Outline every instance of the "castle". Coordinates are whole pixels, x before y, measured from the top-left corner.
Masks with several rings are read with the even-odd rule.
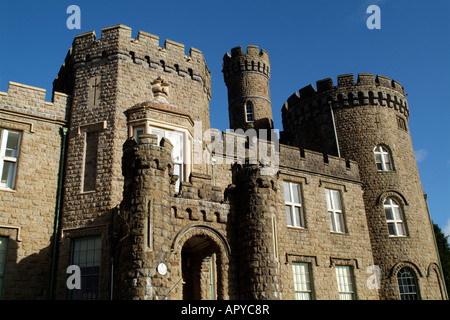
[[[99,40],[93,32],[77,35],[53,84],[53,102],[45,102],[45,90],[11,82],[7,93],[0,92],[1,164],[0,205],[0,294],[3,299],[347,299],[373,300],[448,299],[426,202],[415,160],[408,124],[410,113],[404,88],[397,81],[370,74],[349,74],[319,81],[293,94],[282,107],[283,130],[278,138],[274,133],[269,82],[271,70],[268,52],[255,46],[235,47],[223,57],[223,77],[228,90],[230,131],[219,132],[210,127],[211,75],[201,51],[191,48],[186,55],[184,45],[167,39],[162,47],[157,36],[140,31],[134,40],[128,26],[118,25],[103,29]],[[70,288],[68,278],[73,276],[70,266],[79,268],[80,288]]]

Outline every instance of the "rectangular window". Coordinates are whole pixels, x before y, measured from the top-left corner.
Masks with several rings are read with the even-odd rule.
[[[15,185],[16,176],[18,161],[21,138],[21,132],[4,129],[0,129],[0,175],[1,173],[0,187],[11,189],[14,189]]]
[[[3,287],[4,278],[6,262],[7,255],[8,237],[0,237],[0,299],[2,299]]]
[[[101,236],[94,236],[92,237],[86,237],[75,239],[73,239],[72,246],[71,261],[71,265],[76,265],[80,268],[81,274],[81,289],[73,289],[69,290],[69,298],[75,300],[97,300],[98,296],[101,253]]]
[[[94,191],[96,186],[97,164],[98,140],[98,132],[86,132],[84,163],[83,192],[90,191]]]
[[[246,104],[246,109],[245,107],[246,115],[246,121],[249,122],[254,122],[254,112],[253,103],[250,101],[249,100]]]
[[[295,300],[312,300],[313,296],[311,280],[310,263],[297,263],[295,262],[292,264],[294,280]]]
[[[301,193],[301,189],[300,184],[289,182],[283,182],[284,193],[285,201],[285,207],[288,227],[289,226],[305,228],[305,223],[303,213]]]
[[[330,231],[335,232],[344,233],[345,231],[344,220],[341,201],[340,192],[337,190],[326,189],[326,200],[330,226]]]
[[[354,300],[356,299],[354,279],[353,275],[353,271],[351,266],[340,266],[338,265],[335,267],[336,271],[337,282],[339,295],[340,300]]]
[[[172,158],[174,165],[174,175],[178,175],[180,177],[177,181],[175,186],[177,191],[179,189],[181,181],[184,181],[184,138],[184,134],[181,132],[161,130],[163,129],[150,128],[150,133],[158,136],[158,145],[163,137],[167,138],[172,143],[173,147],[172,154]]]
[[[139,137],[140,135],[145,133],[145,129],[142,125],[142,127],[134,127],[133,131],[134,137],[137,143],[139,143]]]
[[[397,120],[398,128],[402,130],[407,131],[407,128],[405,119],[401,117],[397,116]]]

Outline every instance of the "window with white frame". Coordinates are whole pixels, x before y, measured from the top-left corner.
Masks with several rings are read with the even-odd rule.
[[[305,228],[305,221],[303,213],[301,193],[301,189],[300,184],[284,181],[283,183],[285,202],[285,207],[287,219],[287,224],[288,226]]]
[[[134,127],[133,130],[133,134],[135,139],[138,144],[139,142],[139,136],[145,133],[145,129],[144,126],[140,126],[138,127]]]
[[[405,223],[404,221],[402,209],[399,203],[393,198],[387,198],[384,203],[384,208],[386,216],[386,219],[390,236],[406,236]]]
[[[402,300],[420,300],[418,289],[417,280],[413,270],[407,267],[404,267],[398,272],[397,277],[401,299]]]
[[[345,231],[344,218],[343,214],[341,198],[339,190],[326,189],[326,198],[328,214],[329,217],[330,231],[335,232],[344,233]]]
[[[178,175],[179,179],[177,181],[175,186],[178,191],[180,186],[180,181],[183,181],[185,172],[184,163],[184,152],[185,146],[184,148],[185,142],[184,144],[185,137],[184,133],[176,131],[169,131],[157,128],[150,127],[150,134],[158,135],[158,145],[163,137],[167,138],[172,143],[173,147],[172,154],[172,158],[174,165],[174,175]]]
[[[253,122],[254,120],[254,110],[253,103],[251,101],[247,101],[249,102],[246,102],[245,110],[246,112],[246,121],[249,122]]]
[[[0,187],[11,189],[15,189],[15,184],[18,161],[20,144],[21,140],[21,132],[7,129],[0,128],[0,175],[1,173]]]
[[[314,299],[313,294],[311,276],[311,272],[310,263],[305,263],[295,262],[292,264],[293,276],[294,280],[295,300],[310,300]]]
[[[379,171],[388,171],[393,170],[391,155],[389,151],[386,147],[378,145],[374,150],[375,160],[378,172]]]
[[[355,300],[356,298],[355,286],[354,281],[353,270],[351,266],[335,265],[337,281],[339,296],[339,300]]]

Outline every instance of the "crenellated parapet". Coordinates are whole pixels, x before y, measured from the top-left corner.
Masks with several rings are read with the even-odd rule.
[[[94,31],[87,32],[76,36],[58,76],[55,82],[58,88],[58,78],[64,78],[63,75],[69,73],[72,68],[76,68],[98,62],[107,61],[117,59],[151,68],[160,70],[166,73],[175,74],[202,83],[205,92],[209,95],[211,94],[211,74],[206,64],[204,56],[200,50],[193,48],[189,48],[189,54],[185,54],[185,45],[171,40],[165,40],[164,45],[161,47],[159,43],[159,37],[139,30],[137,38],[132,38],[132,28],[122,25],[117,25],[109,27],[103,28],[101,38],[97,39]]]
[[[260,73],[269,79],[270,77],[270,61],[268,53],[263,49],[259,50],[259,46],[249,45],[247,47],[247,51],[244,53],[241,46],[236,47],[231,50],[231,54],[227,52],[223,58],[223,70],[224,78],[226,83],[234,76],[243,72],[255,72]]]
[[[364,73],[359,73],[356,82],[353,74],[341,75],[337,77],[337,86],[330,77],[316,82],[316,89],[311,84],[301,89],[290,96],[282,107],[283,123],[288,124],[294,118],[306,119],[315,114],[329,110],[329,104],[332,104],[333,109],[353,107],[369,105],[380,106],[393,109],[404,115],[405,119],[409,119],[409,110],[404,89],[400,83],[383,76]]]
[[[68,118],[68,114],[67,109],[69,108],[71,101],[71,96],[63,93],[54,91],[52,97],[52,101],[50,102],[45,101],[46,95],[46,90],[44,89],[9,81],[8,92],[0,92],[0,108],[6,112],[17,112],[36,117],[50,119],[64,123]]]
[[[241,128],[246,130],[250,128],[269,130],[273,128],[273,121],[269,81],[270,79],[270,61],[268,53],[263,49],[260,50],[258,46],[248,45],[245,53],[241,46],[231,49],[231,53],[226,53],[223,59],[223,72],[224,80],[228,90],[228,102],[229,110],[230,128],[237,129]]]

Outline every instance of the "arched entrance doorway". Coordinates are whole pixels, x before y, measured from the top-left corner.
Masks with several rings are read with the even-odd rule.
[[[180,298],[188,300],[209,300],[213,299],[224,300],[229,299],[229,282],[230,246],[224,237],[216,230],[208,226],[202,225],[190,225],[182,229],[175,238],[172,244],[172,250],[175,254],[175,260],[180,262],[183,285],[178,292]]]
[[[190,300],[213,300],[217,299],[217,249],[215,243],[209,239],[202,237],[195,236],[186,241],[182,248],[182,266],[183,288],[183,299]]]

